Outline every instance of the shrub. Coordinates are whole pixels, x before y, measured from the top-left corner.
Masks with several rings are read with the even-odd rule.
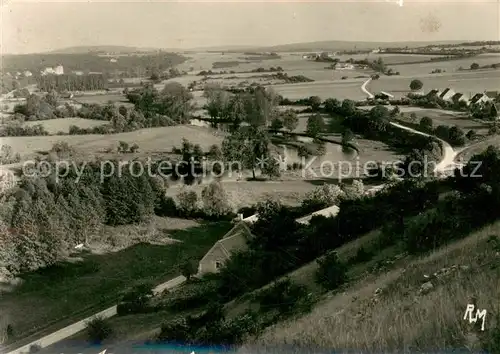
[[[125,294],[122,299],[122,303],[118,304],[117,311],[118,315],[123,315],[135,313],[142,313],[150,311],[149,300],[153,294],[151,285],[143,284],[136,287],[131,291]]]
[[[210,216],[222,216],[228,214],[232,211],[228,201],[227,195],[222,186],[221,182],[214,181],[204,188],[202,192],[203,209],[206,214]]]
[[[109,322],[101,317],[96,317],[87,323],[87,328],[86,328],[88,339],[92,342],[96,344],[100,344],[104,340],[111,337],[113,331]]]
[[[487,332],[482,335],[481,341],[482,349],[489,353],[500,353],[500,311],[496,316],[496,325],[488,330]]]
[[[276,309],[279,311],[281,316],[287,316],[294,313],[310,310],[312,303],[309,299],[307,287],[293,283],[288,277],[287,279],[276,282],[270,287],[262,291],[257,297],[259,301],[261,312],[268,312],[269,310]]]
[[[316,273],[316,282],[325,288],[329,290],[333,290],[337,288],[347,281],[347,268],[345,264],[340,261],[336,252],[331,252],[322,259],[317,260],[319,267]]]
[[[183,190],[177,195],[178,205],[178,209],[183,213],[188,216],[193,214],[196,211],[197,207],[198,196],[195,191]]]
[[[374,255],[371,251],[367,251],[364,247],[360,247],[357,251],[355,256],[350,259],[349,262],[350,264],[354,264],[367,262],[371,260],[372,259]]]

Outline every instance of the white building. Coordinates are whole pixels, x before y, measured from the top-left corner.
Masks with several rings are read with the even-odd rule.
[[[58,65],[58,66],[54,68],[54,73],[57,75],[63,75],[64,73],[64,69],[62,65]]]
[[[335,64],[335,70],[352,70],[354,69],[354,65],[349,63],[341,63],[339,62]]]
[[[25,77],[31,77],[32,76],[32,72],[30,71],[26,71],[23,73]]]

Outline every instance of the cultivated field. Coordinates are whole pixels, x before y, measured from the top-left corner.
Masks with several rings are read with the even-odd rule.
[[[469,69],[472,63],[477,63],[481,66],[483,66],[500,63],[500,55],[496,54],[483,54],[474,57],[463,59],[452,60],[431,62],[427,63],[413,64],[391,65],[389,66],[395,71],[399,71],[402,76],[429,74],[436,69],[446,70],[447,73],[457,72],[458,68],[461,67],[465,69]]]
[[[174,126],[170,127],[147,128],[132,132],[107,135],[87,135],[53,136],[15,137],[6,137],[2,138],[2,144],[10,145],[14,151],[20,153],[22,156],[34,154],[38,151],[49,151],[55,142],[62,141],[66,142],[72,146],[85,153],[94,153],[118,146],[119,141],[124,141],[130,144],[135,143],[139,145],[139,151],[142,153],[147,153],[167,151],[170,152],[173,146],[180,146],[183,138],[189,139],[192,143],[199,144],[203,149],[207,149],[212,145],[221,143],[222,137],[216,135],[210,129],[191,126]]]
[[[31,126],[41,124],[49,134],[56,134],[60,132],[68,133],[70,126],[74,125],[80,128],[91,128],[109,123],[106,121],[94,120],[75,117],[71,118],[64,118],[34,121],[25,122],[24,125],[27,126]]]
[[[377,80],[373,80],[367,85],[367,89],[374,94],[383,91],[393,94],[396,97],[403,97],[410,92],[409,85],[413,78],[419,78],[423,83],[425,93],[433,89],[438,89],[442,90],[448,87],[452,89],[456,92],[460,92],[471,96],[476,93],[480,93],[486,90],[500,90],[500,70],[479,70],[472,72],[468,71],[464,72],[448,73],[432,75],[421,73],[412,77],[400,76],[402,77],[394,76],[390,77],[382,76]]]
[[[307,83],[287,84],[276,85],[272,86],[273,90],[286,98],[293,99],[298,99],[313,96],[318,96],[323,99],[334,98],[341,100],[345,99],[362,100],[366,98],[366,94],[361,91],[361,86],[366,79],[353,79],[351,80],[327,81],[319,81]]]

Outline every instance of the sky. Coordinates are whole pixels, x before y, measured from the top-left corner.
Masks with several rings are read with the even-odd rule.
[[[259,2],[250,0],[244,1],[133,1],[123,0],[105,1],[89,0],[83,1],[1,0],[1,53],[15,54],[39,52],[74,46],[95,45],[118,45],[138,47],[171,48],[186,49],[200,47],[235,45],[263,46],[293,43],[329,40],[364,41],[385,41],[500,40],[500,0],[344,0],[302,1],[296,0]]]

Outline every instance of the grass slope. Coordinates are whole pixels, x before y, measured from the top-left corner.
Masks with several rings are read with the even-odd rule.
[[[490,235],[497,235],[500,229],[500,221],[466,238],[423,257],[415,258],[406,257],[392,264],[386,273],[370,273],[360,279],[356,279],[335,294],[327,294],[311,313],[276,325],[267,329],[262,336],[240,350],[245,353],[251,348],[253,353],[260,350],[278,352],[277,348],[291,344],[300,348],[301,352],[314,352],[319,348],[342,350],[354,349],[375,352],[391,350],[427,350],[459,348],[478,349],[481,334],[475,334],[463,319],[466,307],[472,296],[476,297],[479,309],[487,309],[486,330],[497,326],[494,315],[500,311],[500,267],[500,248],[492,246],[488,239]],[[315,265],[311,264],[293,272],[309,278]],[[421,284],[430,280],[434,287],[427,294],[420,294]],[[432,278],[432,274],[445,269],[449,274]]]

